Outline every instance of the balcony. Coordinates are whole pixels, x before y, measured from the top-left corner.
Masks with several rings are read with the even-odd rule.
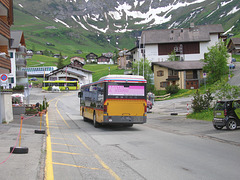
[[[179,77],[177,76],[168,76],[168,79],[165,79],[169,81],[174,81],[179,80]]]
[[[19,78],[27,78],[27,72],[25,71],[18,71],[20,70],[16,71],[16,77]]]
[[[186,80],[197,80],[199,78],[195,75],[191,74],[190,75],[186,75]]]
[[[8,39],[10,39],[10,26],[4,21],[0,18],[0,34],[1,34],[7,38]]]
[[[26,67],[27,63],[26,59],[22,58],[17,58],[16,62],[16,66],[22,67]]]
[[[2,67],[2,68],[10,70],[11,68],[11,63],[10,58],[4,55],[5,56],[0,56],[0,67]]]
[[[20,46],[17,50],[16,54],[17,53],[18,55],[22,54],[20,55],[26,55],[27,54],[27,50],[25,46]]]

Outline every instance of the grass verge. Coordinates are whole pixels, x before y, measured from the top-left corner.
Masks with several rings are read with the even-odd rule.
[[[187,115],[187,118],[192,119],[203,120],[208,121],[212,121],[214,117],[213,113],[213,109],[207,109],[209,110],[205,110],[203,111],[198,113],[194,113]]]

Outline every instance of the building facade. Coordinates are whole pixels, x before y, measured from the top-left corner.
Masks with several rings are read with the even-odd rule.
[[[24,36],[24,33],[21,31],[11,31],[11,43],[9,51],[9,53],[11,60],[11,71],[9,75],[8,76],[8,84],[9,88],[12,88],[16,86],[17,85],[22,85],[26,88],[28,88],[28,79],[27,72],[23,69],[26,68],[27,64],[26,58],[27,52]]]
[[[153,62],[152,64],[152,68],[154,72],[154,83],[156,90],[164,90],[167,86],[172,85],[178,85],[180,89],[198,89],[200,86],[201,81],[203,78],[203,62],[199,61],[168,61],[164,62]]]
[[[133,60],[138,60],[142,58],[147,58],[151,62],[163,62],[168,60],[170,53],[174,52],[177,58],[182,61],[198,61],[204,58],[204,54],[208,52],[208,48],[214,45],[223,39],[221,35],[224,31],[222,25],[219,24],[215,25],[207,25],[195,26],[192,23],[189,28],[174,29],[154,30],[148,30],[142,32],[141,37],[137,46],[131,50],[133,56]]]
[[[11,67],[11,63],[10,58],[8,54],[8,50],[10,46],[10,41],[11,37],[10,32],[10,27],[13,23],[13,0],[0,0],[0,74],[6,73],[6,74],[10,73]]]

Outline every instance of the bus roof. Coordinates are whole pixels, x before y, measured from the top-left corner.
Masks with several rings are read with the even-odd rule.
[[[121,82],[138,83],[147,83],[147,82],[144,78],[143,76],[133,75],[109,75],[105,76],[101,78],[97,81],[89,84],[83,85],[82,86],[82,87],[91,85],[96,84],[103,82]]]

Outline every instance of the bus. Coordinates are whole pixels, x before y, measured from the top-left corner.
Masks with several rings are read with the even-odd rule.
[[[45,91],[49,90],[49,87],[53,87],[54,86],[59,87],[59,88],[61,91],[66,90],[79,90],[79,82],[77,81],[68,81],[60,80],[56,80],[54,81],[43,81],[42,86],[42,90],[47,90]]]
[[[134,124],[141,124],[146,123],[147,117],[147,106],[146,85],[147,81],[145,80],[143,76],[127,75],[109,75],[99,79],[99,81],[88,84],[81,86],[80,91],[78,95],[80,98],[80,114],[85,122],[88,119],[92,120],[94,127],[98,127],[105,124],[115,124],[122,125],[130,127]]]

